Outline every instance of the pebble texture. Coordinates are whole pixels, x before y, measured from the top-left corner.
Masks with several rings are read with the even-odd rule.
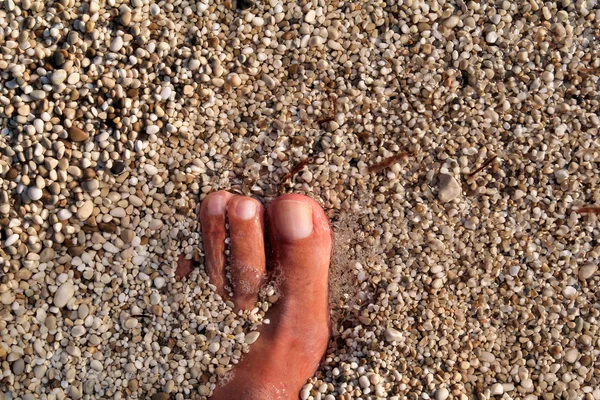
[[[259,337],[257,330],[278,292],[276,286],[266,288],[257,307],[239,316],[211,290],[203,266],[175,269],[180,256],[200,262],[204,258],[195,209],[208,192],[224,188],[268,201],[283,192],[305,193],[320,199],[332,221],[336,243],[331,270],[332,340],[320,370],[298,394],[304,399],[469,399],[486,398],[600,400],[599,298],[599,138],[600,10],[595,0],[399,1],[238,1],[3,0],[0,14],[0,398],[45,399],[206,399]]]

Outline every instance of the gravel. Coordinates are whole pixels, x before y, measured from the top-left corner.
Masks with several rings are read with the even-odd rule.
[[[458,399],[485,398],[600,399],[598,333],[599,187],[598,100],[600,45],[597,39],[600,12],[594,1],[399,2],[248,2],[149,2],[145,0],[43,3],[35,0],[4,1],[0,14],[0,364],[0,398],[183,399],[207,398],[259,336],[257,331],[274,296],[266,293],[256,308],[239,315],[214,292],[201,265],[183,279],[176,273],[177,258],[204,260],[195,209],[209,192],[222,189],[247,194],[266,202],[283,192],[305,193],[319,199],[331,218],[336,241],[331,272],[332,341],[318,373],[307,381],[300,396],[307,399]],[[292,176],[287,174],[304,160],[305,165]]]

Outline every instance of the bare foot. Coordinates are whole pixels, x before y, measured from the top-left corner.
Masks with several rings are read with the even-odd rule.
[[[300,195],[291,194],[279,197],[268,205],[266,215],[268,238],[270,246],[269,268],[273,268],[282,297],[267,313],[270,323],[259,328],[260,336],[233,371],[232,380],[216,389],[211,399],[235,400],[298,399],[301,388],[314,373],[326,349],[329,336],[328,273],[331,248],[331,233],[328,220],[323,210],[314,200]],[[203,202],[200,213],[207,271],[211,282],[216,286],[219,294],[226,296],[225,222],[228,222],[231,241],[230,263],[234,303],[237,309],[248,309],[255,305],[258,292],[265,282],[267,268],[265,254],[265,221],[263,208],[257,200],[220,191],[209,195]]]

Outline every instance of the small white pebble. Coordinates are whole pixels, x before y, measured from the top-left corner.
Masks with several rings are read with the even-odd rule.
[[[150,14],[153,16],[157,16],[159,15],[161,11],[160,7],[156,4],[155,3],[150,5]]]
[[[260,335],[260,332],[256,331],[254,331],[245,335],[245,343],[250,345],[251,344],[252,344],[257,340]]]

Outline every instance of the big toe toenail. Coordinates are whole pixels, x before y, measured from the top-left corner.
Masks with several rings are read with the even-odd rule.
[[[277,231],[282,238],[290,240],[296,240],[308,237],[313,232],[313,226],[312,207],[308,203],[299,201],[289,200],[284,200],[277,202],[274,206],[274,219]]]

